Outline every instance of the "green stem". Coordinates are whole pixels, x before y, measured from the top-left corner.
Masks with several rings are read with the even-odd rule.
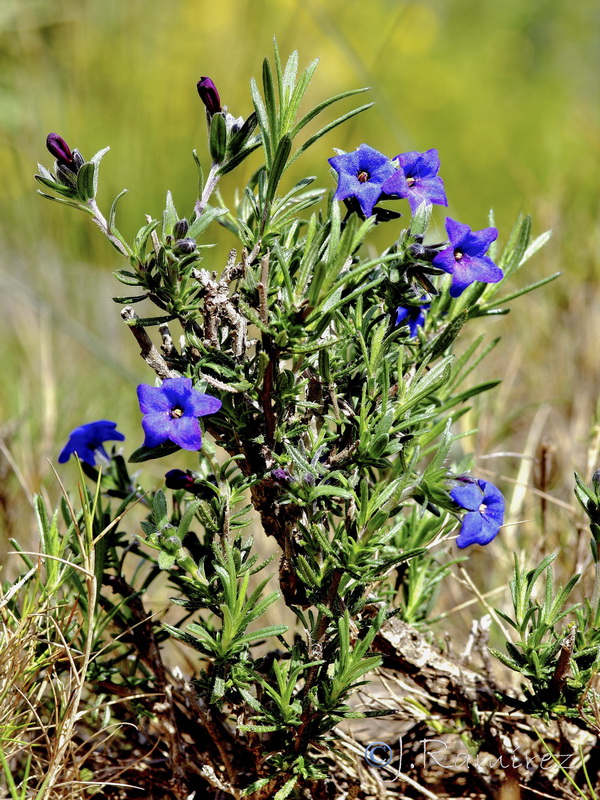
[[[94,220],[99,227],[119,252],[127,258],[132,255],[132,251],[126,243],[121,235],[116,228],[110,226],[106,219],[98,207],[95,199],[90,199],[88,203],[94,215]]]

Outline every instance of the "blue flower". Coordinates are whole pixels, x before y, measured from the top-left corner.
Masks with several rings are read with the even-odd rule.
[[[437,149],[431,149],[422,153],[411,151],[397,156],[400,167],[382,186],[382,191],[386,194],[408,199],[413,215],[421,203],[425,201],[431,204],[448,205],[447,199],[444,188],[443,180],[437,175],[440,165],[439,155]]]
[[[464,517],[459,535],[457,539],[457,547],[463,548],[476,543],[482,545],[488,544],[498,533],[504,521],[504,499],[502,493],[491,483],[484,480],[464,476],[457,479],[459,485],[450,491],[450,495],[456,504],[469,512]]]
[[[408,325],[410,333],[410,337],[413,338],[417,336],[417,329],[424,326],[425,320],[426,312],[430,307],[431,303],[426,303],[421,305],[402,307],[397,307],[397,314],[395,324],[396,326],[403,325]],[[425,298],[425,296],[420,299]]]
[[[104,441],[123,441],[126,437],[116,430],[117,423],[106,420],[101,420],[85,424],[71,431],[68,442],[61,452],[58,458],[59,463],[66,463],[72,454],[76,454],[80,460],[92,466],[96,465],[96,457],[100,456],[108,461],[109,457],[103,445]]]
[[[327,160],[338,174],[338,185],[334,198],[338,200],[344,200],[350,198],[356,198],[365,217],[371,216],[375,205],[382,194],[382,185],[396,170],[390,159],[378,151],[363,143],[356,151],[333,157]]]
[[[485,254],[498,235],[497,229],[493,227],[485,228],[479,231],[473,231],[468,225],[446,218],[446,228],[450,242],[450,246],[439,253],[432,261],[433,265],[452,275],[452,282],[449,294],[453,297],[458,297],[474,281],[493,283],[499,282],[503,277],[503,271]]]
[[[154,448],[169,440],[183,449],[192,450],[199,450],[202,444],[200,427],[197,417],[215,413],[221,408],[221,400],[193,389],[191,378],[165,379],[159,388],[143,384],[138,386],[137,391],[140,409],[144,415],[142,423],[145,434],[144,446]]]

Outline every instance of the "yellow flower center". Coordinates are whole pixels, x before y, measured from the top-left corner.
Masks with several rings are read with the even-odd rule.
[[[463,254],[461,251],[457,250],[455,250],[455,260],[459,261],[463,258]]]
[[[173,418],[181,418],[183,415],[183,409],[179,408],[180,407],[176,407],[171,410],[170,415]]]

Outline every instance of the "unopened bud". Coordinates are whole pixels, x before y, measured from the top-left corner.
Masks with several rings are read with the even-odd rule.
[[[435,256],[443,249],[443,245],[425,245],[421,243],[415,243],[409,246],[409,252],[415,257],[427,261],[432,261]]]
[[[56,166],[56,176],[63,185],[73,188],[77,188],[77,180],[76,173],[70,168],[59,161]]]
[[[197,245],[195,240],[191,238],[184,238],[176,241],[173,247],[173,252],[178,255],[188,255],[192,253],[196,250]]]
[[[222,110],[218,91],[214,83],[209,77],[204,76],[200,78],[197,84],[197,89],[199,96],[206,108],[208,115],[211,116],[221,111]]]
[[[168,488],[175,490],[184,489],[190,491],[193,489],[195,482],[194,476],[189,471],[185,471],[178,469],[171,469],[165,475],[165,483]]]
[[[277,481],[281,483],[287,483],[292,481],[291,477],[285,469],[281,468],[275,468],[271,473],[272,478]]]
[[[186,235],[188,231],[189,227],[187,219],[180,219],[174,226],[173,230],[173,234],[176,239],[183,239]]]
[[[57,160],[67,166],[72,166],[73,162],[73,154],[64,139],[54,132],[47,135],[46,143],[47,149]]]

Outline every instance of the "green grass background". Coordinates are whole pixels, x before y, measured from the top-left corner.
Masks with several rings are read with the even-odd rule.
[[[127,237],[163,208],[165,190],[171,188],[180,213],[189,214],[195,195],[196,176],[190,150],[205,154],[205,121],[194,85],[201,75],[211,76],[232,113],[250,113],[249,78],[258,75],[274,35],[284,56],[298,48],[302,64],[321,58],[308,101],[359,86],[370,86],[375,107],[317,143],[300,162],[304,174],[317,175],[322,186],[332,184],[326,160],[336,147],[354,150],[362,141],[389,154],[438,147],[450,205],[448,213],[478,229],[486,225],[488,212],[493,206],[502,242],[519,212],[532,214],[535,234],[553,228],[552,243],[536,257],[520,280],[530,282],[561,269],[561,280],[516,302],[512,314],[487,324],[489,336],[502,334],[503,340],[484,368],[482,378],[505,376],[504,387],[480,402],[470,421],[480,424],[477,453],[537,451],[542,441],[555,448],[555,495],[570,503],[571,466],[587,473],[585,449],[600,379],[598,259],[600,8],[594,0],[421,0],[251,0],[0,0],[0,528],[26,542],[32,527],[27,495],[42,488],[57,496],[51,467],[69,431],[83,422],[105,417],[119,422],[131,451],[142,441],[134,386],[152,378],[110,297],[123,292],[110,271],[125,265],[87,217],[39,198],[32,178],[37,161],[52,164],[44,145],[46,133],[56,131],[87,157],[110,144],[101,172],[100,205],[106,211],[117,192],[128,187],[117,222]],[[519,459],[505,455],[481,465],[516,480]],[[220,249],[207,252],[206,267],[220,269],[232,241],[219,230]],[[572,534],[557,509],[553,534],[565,543]],[[233,196],[236,173],[222,181],[225,197]],[[59,469],[67,482],[75,481],[73,464]],[[532,460],[518,478],[534,483]],[[436,223],[443,237],[444,209],[436,209]],[[475,335],[487,328],[482,321],[471,326]],[[376,235],[397,236],[391,225]],[[508,541],[520,535],[518,526],[507,533]],[[515,500],[516,518],[523,510]]]

